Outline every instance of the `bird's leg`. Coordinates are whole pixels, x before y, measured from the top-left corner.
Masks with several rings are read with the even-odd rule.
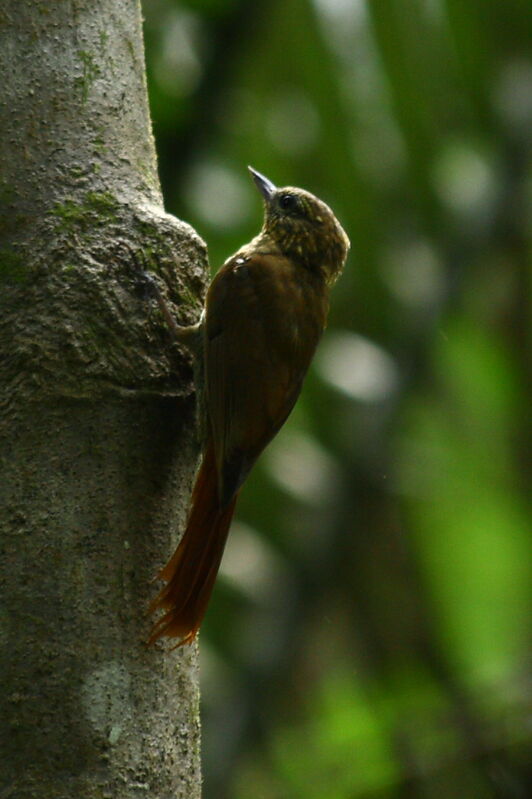
[[[177,323],[154,277],[146,271],[142,271],[142,278],[147,290],[147,294],[155,298],[166,322],[174,338],[194,351],[199,331],[201,326],[202,320],[192,325],[182,326]]]
[[[153,274],[146,270],[146,260],[143,253],[136,252],[126,241],[121,243],[128,251],[130,256],[139,269],[140,275],[139,283],[145,298],[155,298],[174,339],[186,346],[197,356],[201,347],[201,339],[200,332],[203,320],[203,315],[198,322],[192,325],[182,326],[176,322]]]

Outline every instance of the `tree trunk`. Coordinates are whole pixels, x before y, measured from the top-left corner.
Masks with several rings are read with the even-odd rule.
[[[163,213],[146,94],[139,0],[70,0],[45,4],[40,0],[4,0],[0,13],[0,509],[0,797],[52,799],[100,797],[166,799],[199,797],[197,662],[195,647],[168,653],[144,646],[149,626],[146,608],[157,587],[150,582],[171,551],[181,523],[197,457],[190,361],[173,346],[159,314],[139,290],[139,262],[158,273],[168,286],[168,295],[189,321],[198,315],[206,262],[204,245],[191,228]]]

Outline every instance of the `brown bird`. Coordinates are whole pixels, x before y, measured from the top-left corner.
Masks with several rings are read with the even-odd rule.
[[[264,225],[258,235],[229,258],[214,278],[207,293],[204,311],[198,325],[184,328],[177,325],[160,293],[156,294],[166,320],[176,336],[190,347],[197,359],[198,389],[204,435],[202,462],[196,478],[185,532],[173,556],[158,575],[167,582],[151,605],[150,610],[164,609],[164,615],[155,623],[148,642],[152,643],[163,636],[178,637],[177,645],[191,643],[202,623],[216,578],[239,491],[254,462],[285,421],[293,407],[327,319],[329,291],[343,268],[349,247],[349,240],[330,208],[309,192],[294,187],[276,188],[268,179],[250,167],[250,172],[265,201]]]

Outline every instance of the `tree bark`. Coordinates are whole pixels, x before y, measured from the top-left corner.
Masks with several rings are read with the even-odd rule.
[[[0,12],[0,591],[0,796],[21,799],[200,797],[197,665],[194,646],[170,654],[144,646],[149,624],[145,609],[156,587],[150,582],[171,551],[182,519],[197,457],[190,362],[185,354],[172,345],[160,315],[139,291],[139,262],[160,274],[178,316],[189,321],[198,316],[206,265],[205,245],[189,226],[163,213],[146,94],[139,0],[69,0],[44,4],[41,0],[4,0]]]

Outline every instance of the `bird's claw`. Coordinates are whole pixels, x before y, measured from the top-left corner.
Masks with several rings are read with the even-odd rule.
[[[155,277],[151,274],[143,270],[140,273],[137,284],[139,292],[144,299],[158,299],[161,293]]]
[[[138,271],[136,285],[137,293],[144,299],[159,299],[161,293],[154,274],[147,271],[148,261],[143,250],[137,250],[131,246],[127,241],[121,241],[121,246],[126,252]]]

